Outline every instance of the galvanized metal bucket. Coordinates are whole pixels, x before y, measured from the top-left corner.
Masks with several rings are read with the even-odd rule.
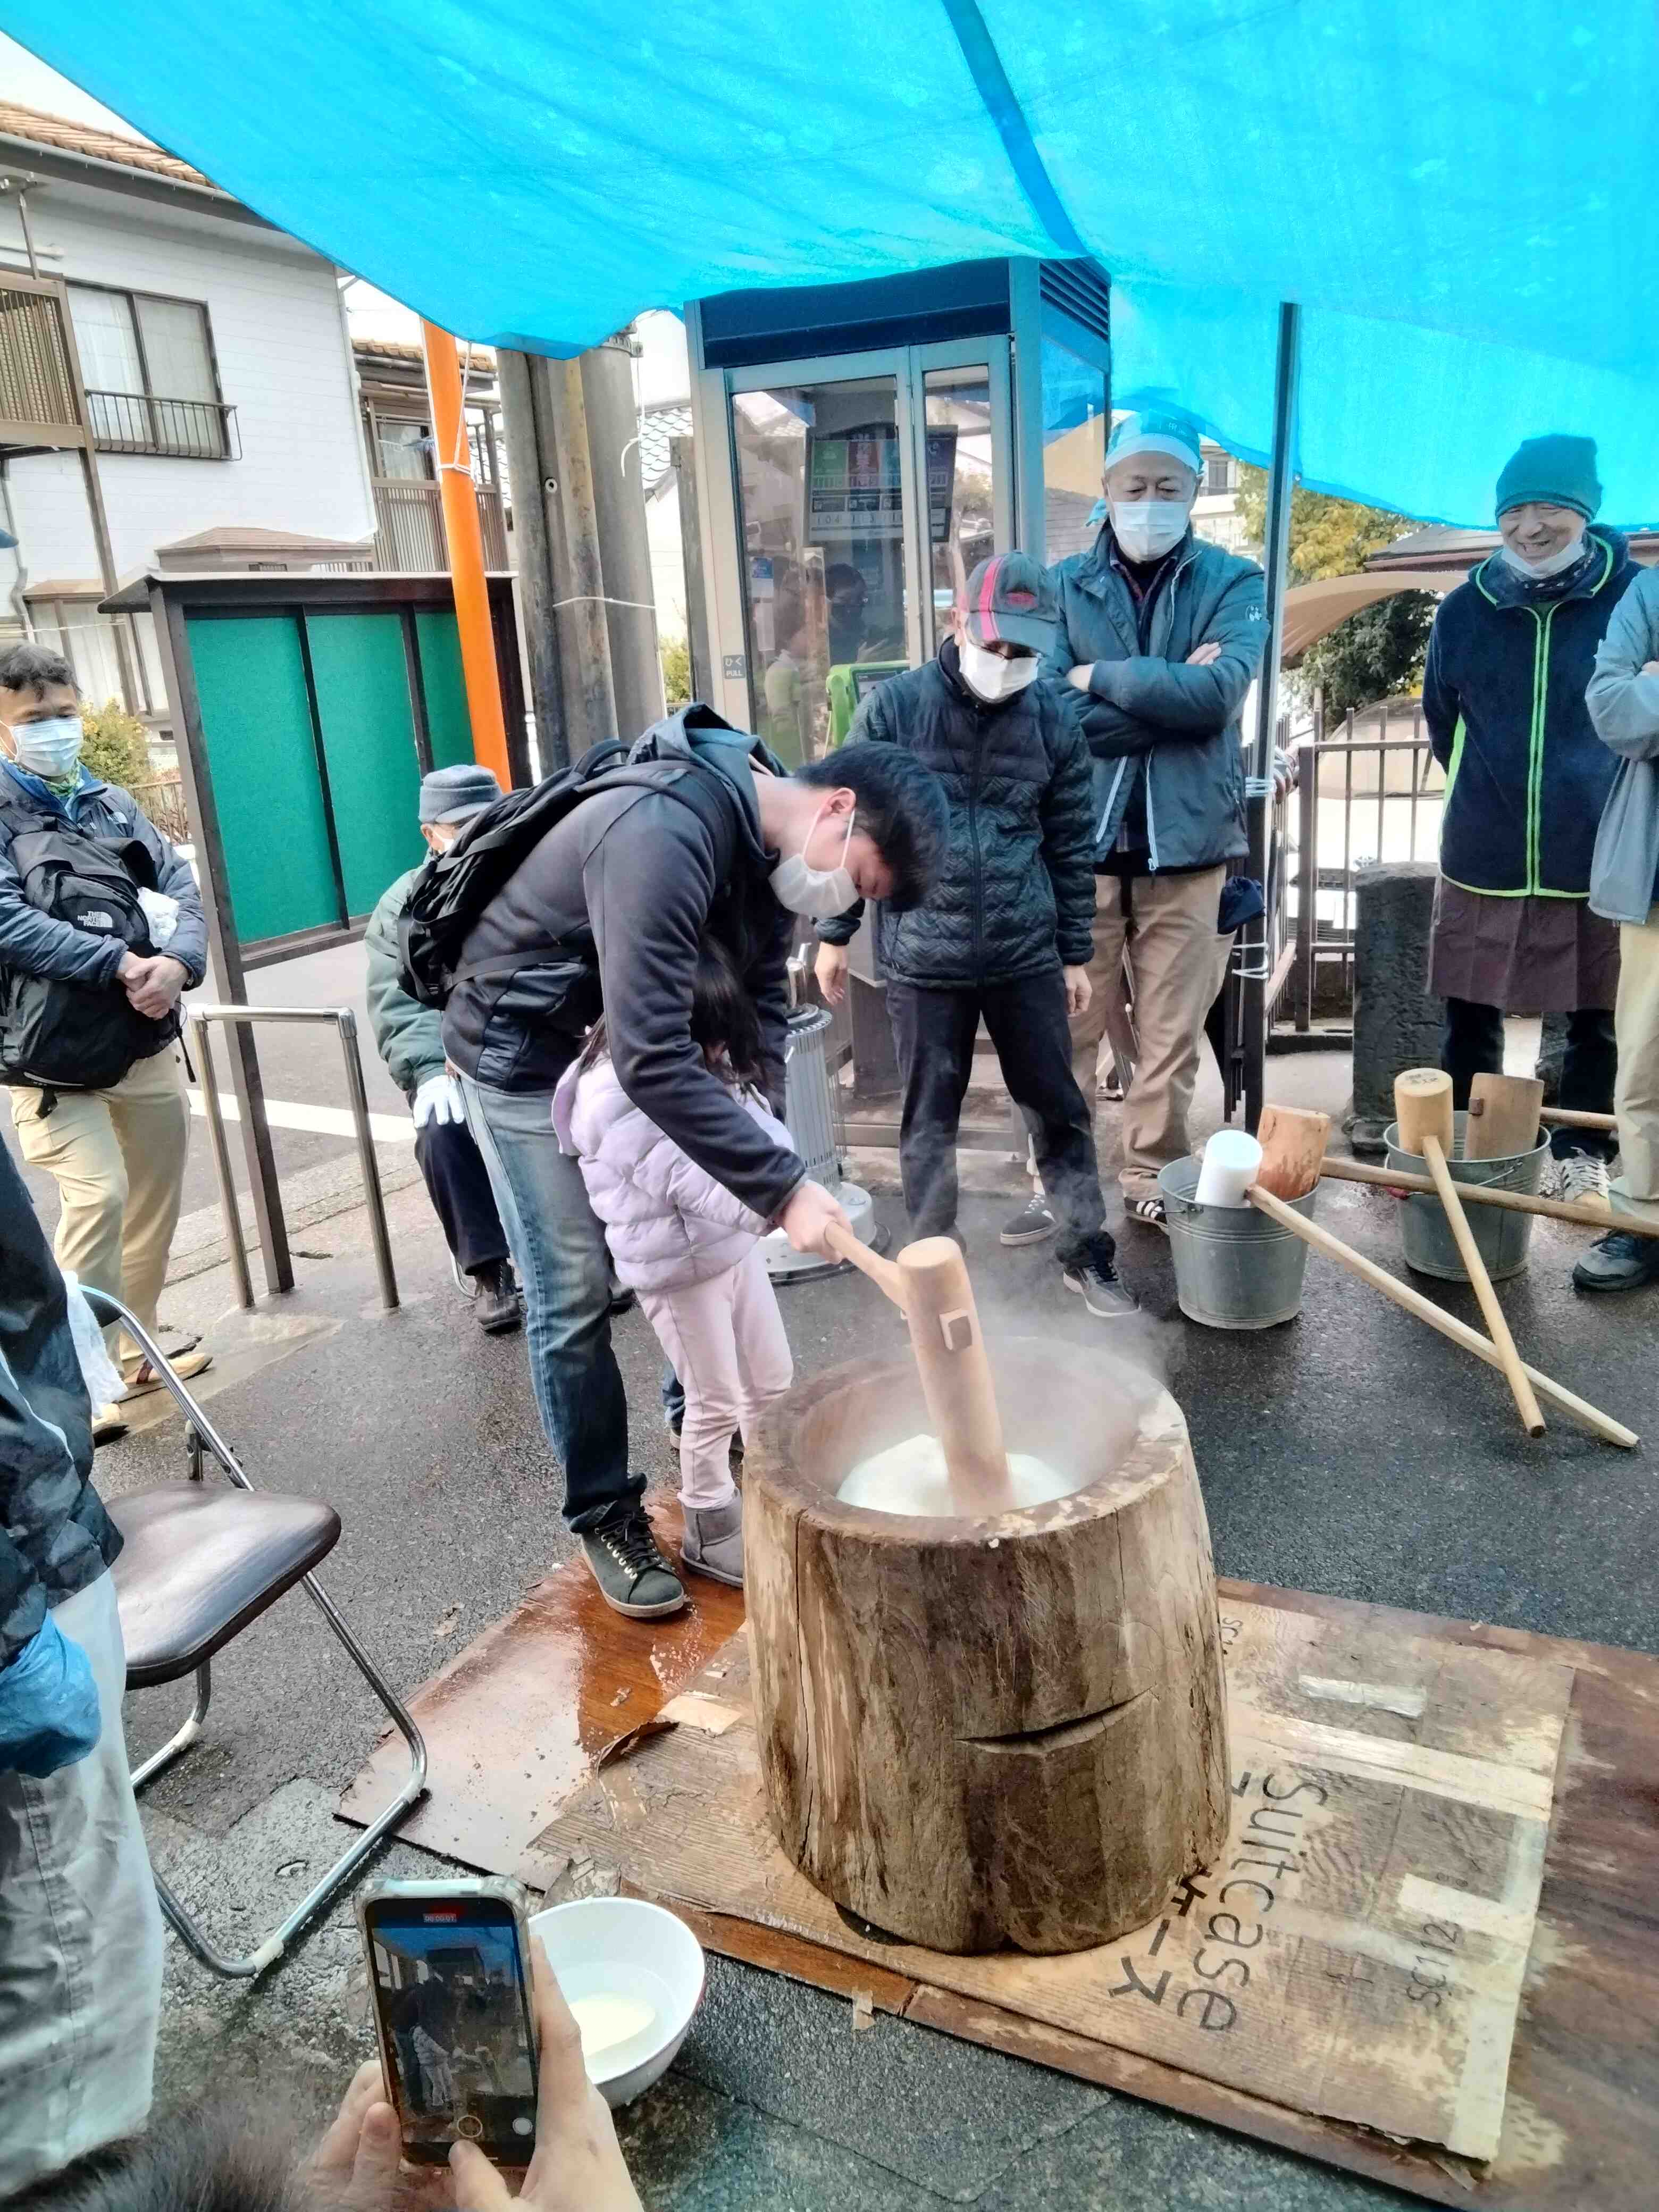
[[[1465,1283],[1469,1280],[1439,1198],[1413,1193],[1401,1208],[1404,1259],[1409,1269],[1443,1280]],[[1468,1116],[1460,1111],[1454,1115],[1454,1147],[1448,1165],[1454,1183],[1496,1187],[1534,1194],[1540,1190],[1549,1148],[1547,1138],[1528,1152],[1472,1162],[1462,1159]],[[1489,1276],[1494,1280],[1513,1276],[1525,1268],[1534,1215],[1475,1205],[1464,1211]],[[1429,1171],[1425,1159],[1400,1147],[1398,1123],[1391,1123],[1384,1133],[1388,1167],[1425,1176]]]
[[[1251,1206],[1239,1208],[1196,1205],[1194,1199],[1201,1164],[1198,1158],[1187,1158],[1169,1164],[1159,1174],[1181,1310],[1188,1317],[1207,1328],[1254,1331],[1294,1319],[1301,1309],[1308,1244]],[[1313,1191],[1291,1203],[1300,1214],[1312,1218],[1317,1185]]]

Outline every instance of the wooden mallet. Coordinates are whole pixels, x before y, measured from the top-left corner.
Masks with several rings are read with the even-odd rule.
[[[1405,1071],[1395,1079],[1395,1098],[1400,1149],[1425,1158],[1527,1433],[1534,1437],[1544,1434],[1545,1422],[1450,1175],[1447,1159],[1455,1138],[1451,1076],[1437,1069],[1419,1068]]]
[[[895,1262],[880,1258],[837,1223],[824,1232],[828,1249],[866,1273],[906,1316],[930,1420],[943,1449],[950,1486],[964,1514],[996,1515],[1012,1509],[1014,1501],[999,1408],[970,1280],[961,1249],[950,1237],[925,1237],[901,1249]]]
[[[1260,1179],[1249,1194],[1253,1206],[1314,1249],[1362,1279],[1382,1295],[1491,1366],[1502,1367],[1500,1354],[1486,1339],[1316,1224],[1305,1218]],[[1328,1135],[1328,1116],[1272,1105],[1265,1107],[1257,1134],[1264,1152],[1263,1172],[1291,1197],[1301,1197],[1312,1187],[1308,1164]],[[1527,1378],[1544,1398],[1573,1415],[1604,1439],[1628,1450],[1637,1449],[1638,1435],[1537,1370],[1528,1369]],[[1322,1168],[1316,1161],[1311,1173],[1316,1177]]]
[[[1537,1079],[1484,1073],[1473,1077],[1466,1128],[1464,1158],[1470,1160],[1511,1158],[1534,1151],[1538,1144],[1543,1107],[1544,1085]]]

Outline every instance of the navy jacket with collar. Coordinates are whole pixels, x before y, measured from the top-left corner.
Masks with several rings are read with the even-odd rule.
[[[1431,635],[1424,683],[1423,709],[1434,754],[1447,773],[1439,861],[1443,876],[1464,888],[1489,896],[1587,898],[1597,829],[1619,763],[1595,733],[1585,698],[1599,648],[1620,598],[1639,572],[1618,532],[1594,526],[1586,534],[1589,557],[1565,590],[1552,597],[1529,586],[1496,553],[1441,602]]]
[[[1259,566],[1188,533],[1157,588],[1146,644],[1140,643],[1134,595],[1113,558],[1114,540],[1108,523],[1090,550],[1059,562],[1050,572],[1061,605],[1060,635],[1047,668],[1064,681],[1073,665],[1092,665],[1089,694],[1073,693],[1093,760],[1095,859],[1103,862],[1112,851],[1133,787],[1135,763],[1144,761],[1150,862],[1152,871],[1212,866],[1247,853],[1241,708],[1266,645],[1262,573]],[[1187,655],[1210,641],[1220,645],[1220,656],[1208,665],[1188,665]]]

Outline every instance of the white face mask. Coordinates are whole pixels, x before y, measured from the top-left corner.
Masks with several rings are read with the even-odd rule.
[[[824,812],[822,805],[809,829],[802,850],[785,856],[769,875],[770,887],[781,905],[790,911],[812,920],[826,919],[844,913],[858,902],[859,893],[845,864],[853,834],[854,817],[849,815],[841,863],[832,870],[814,869],[805,860],[805,849]]]
[[[1122,552],[1133,561],[1157,559],[1176,545],[1186,532],[1190,509],[1186,502],[1165,501],[1108,501],[1114,534]]]
[[[1516,574],[1529,580],[1540,580],[1564,572],[1580,558],[1584,550],[1584,532],[1582,526],[1577,535],[1557,551],[1534,561],[1527,558],[1505,543],[1500,548],[1504,558]]]
[[[964,634],[958,636],[960,666],[964,683],[981,701],[991,704],[1012,697],[1035,680],[1041,666],[1036,657],[1028,654],[1011,660],[976,644]]]
[[[27,772],[52,781],[65,776],[80,758],[85,733],[79,716],[72,714],[13,726],[10,732],[17,764]]]

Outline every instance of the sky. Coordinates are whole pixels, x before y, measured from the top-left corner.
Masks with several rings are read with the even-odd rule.
[[[0,33],[0,88],[6,99],[24,106],[140,139],[143,134],[10,39]],[[644,349],[636,364],[636,394],[641,405],[688,396],[690,383],[684,328],[678,316],[653,311],[639,317],[635,331]],[[418,339],[420,325],[413,312],[362,280],[355,278],[346,292],[349,317],[354,334],[367,337]]]

